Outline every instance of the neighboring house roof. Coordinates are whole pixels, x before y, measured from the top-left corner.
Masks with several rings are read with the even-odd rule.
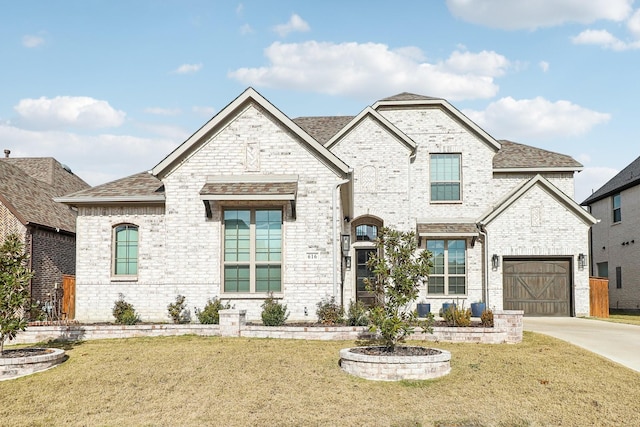
[[[293,119],[294,124],[295,123],[306,132],[323,145],[348,124],[356,116],[329,116],[327,117],[301,117]]]
[[[494,171],[498,172],[502,171],[507,172],[511,171],[534,170],[572,171],[581,170],[583,165],[578,162],[569,156],[506,140],[500,140],[501,148],[499,152],[493,157],[493,165]]]
[[[103,204],[108,203],[164,203],[165,198],[164,185],[159,179],[147,172],[142,172],[127,177],[91,188],[56,198],[57,202],[65,203],[73,205],[99,203]]]
[[[490,223],[506,210],[514,203],[524,195],[533,187],[537,185],[542,187],[546,192],[587,224],[592,226],[598,220],[594,217],[559,189],[541,175],[538,174],[529,180],[524,182],[513,190],[494,205],[494,207],[479,219],[478,223],[482,225],[487,225]]]
[[[59,162],[51,158],[2,158],[0,162],[0,200],[23,225],[41,226],[73,233],[75,232],[75,213],[68,207],[53,200],[68,191],[76,191],[80,189],[90,187],[87,183],[66,170]]]
[[[326,165],[340,176],[347,177],[350,171],[347,165],[306,132],[299,126],[256,91],[252,88],[248,88],[188,139],[179,146],[152,169],[153,175],[163,178],[180,162],[187,158],[221,128],[227,124],[234,116],[239,111],[253,103],[258,105],[287,128],[297,137],[304,147],[312,152]]]
[[[589,205],[597,201],[610,196],[628,188],[638,185],[640,185],[640,156],[631,163],[581,203],[583,205]]]

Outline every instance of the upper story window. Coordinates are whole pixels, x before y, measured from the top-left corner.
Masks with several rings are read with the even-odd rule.
[[[618,193],[614,195],[613,194],[612,199],[613,219],[613,223],[621,222],[621,197],[620,193]]]
[[[433,265],[433,269],[428,279],[427,289],[429,294],[454,295],[462,295],[466,293],[466,240],[427,240],[427,250],[431,251]]]
[[[356,241],[373,241],[377,238],[378,232],[378,228],[376,225],[368,224],[364,224],[356,226]]]
[[[114,276],[134,276],[138,274],[138,237],[139,231],[138,226],[131,224],[122,224],[114,227],[113,232],[113,265],[112,271]]]
[[[431,201],[461,201],[461,154],[431,154],[430,159],[430,185]]]
[[[224,229],[223,288],[224,292],[280,292],[282,288],[282,273],[281,269],[282,255],[282,209],[235,209],[224,211]]]

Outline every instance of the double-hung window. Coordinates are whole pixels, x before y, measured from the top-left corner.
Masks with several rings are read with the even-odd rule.
[[[429,276],[427,290],[429,294],[439,295],[464,295],[466,292],[466,240],[427,240],[427,250],[431,251],[433,266],[433,270]]]
[[[131,224],[121,224],[113,228],[113,258],[112,272],[114,276],[136,276],[138,273],[138,226]]]
[[[224,211],[224,237],[223,288],[224,292],[266,292],[282,292],[282,209],[229,209]]]
[[[620,193],[618,193],[612,196],[613,222],[614,223],[622,222],[621,221],[621,197]]]
[[[431,154],[430,159],[430,187],[431,201],[445,202],[450,201],[461,201],[461,154]]]

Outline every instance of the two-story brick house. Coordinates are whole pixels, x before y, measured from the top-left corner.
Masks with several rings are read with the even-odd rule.
[[[522,309],[533,315],[583,315],[589,312],[588,269],[578,266],[577,259],[588,250],[588,228],[596,220],[573,201],[573,176],[582,166],[567,156],[493,138],[444,100],[403,93],[380,101],[353,117],[309,117],[292,120],[250,87],[151,170],[58,199],[78,208],[77,318],[91,321],[110,320],[113,303],[121,292],[146,320],[166,320],[166,306],[179,294],[186,296],[190,307],[202,307],[208,298],[219,297],[248,312],[249,319],[260,318],[260,306],[269,291],[287,305],[294,320],[313,320],[317,301],[332,296],[346,304],[351,300],[370,301],[362,280],[370,274],[364,264],[373,249],[372,241],[383,225],[417,232],[421,246],[433,252],[435,268],[423,293],[435,312],[446,301],[484,301],[494,309]]]
[[[599,220],[591,229],[591,253],[590,264],[592,275],[607,278],[609,282],[609,308],[640,310],[640,233],[640,156],[587,198],[582,204],[587,206],[592,215]]]

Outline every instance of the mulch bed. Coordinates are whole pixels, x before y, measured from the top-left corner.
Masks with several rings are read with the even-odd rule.
[[[7,359],[16,358],[37,356],[46,354],[52,352],[52,350],[45,348],[26,348],[22,349],[14,349],[6,350],[0,355],[0,359]]]
[[[350,350],[351,353],[355,353],[376,356],[428,356],[440,354],[442,352],[436,349],[417,346],[396,346],[392,352],[388,347],[380,346],[371,346],[369,347],[357,347]]]

